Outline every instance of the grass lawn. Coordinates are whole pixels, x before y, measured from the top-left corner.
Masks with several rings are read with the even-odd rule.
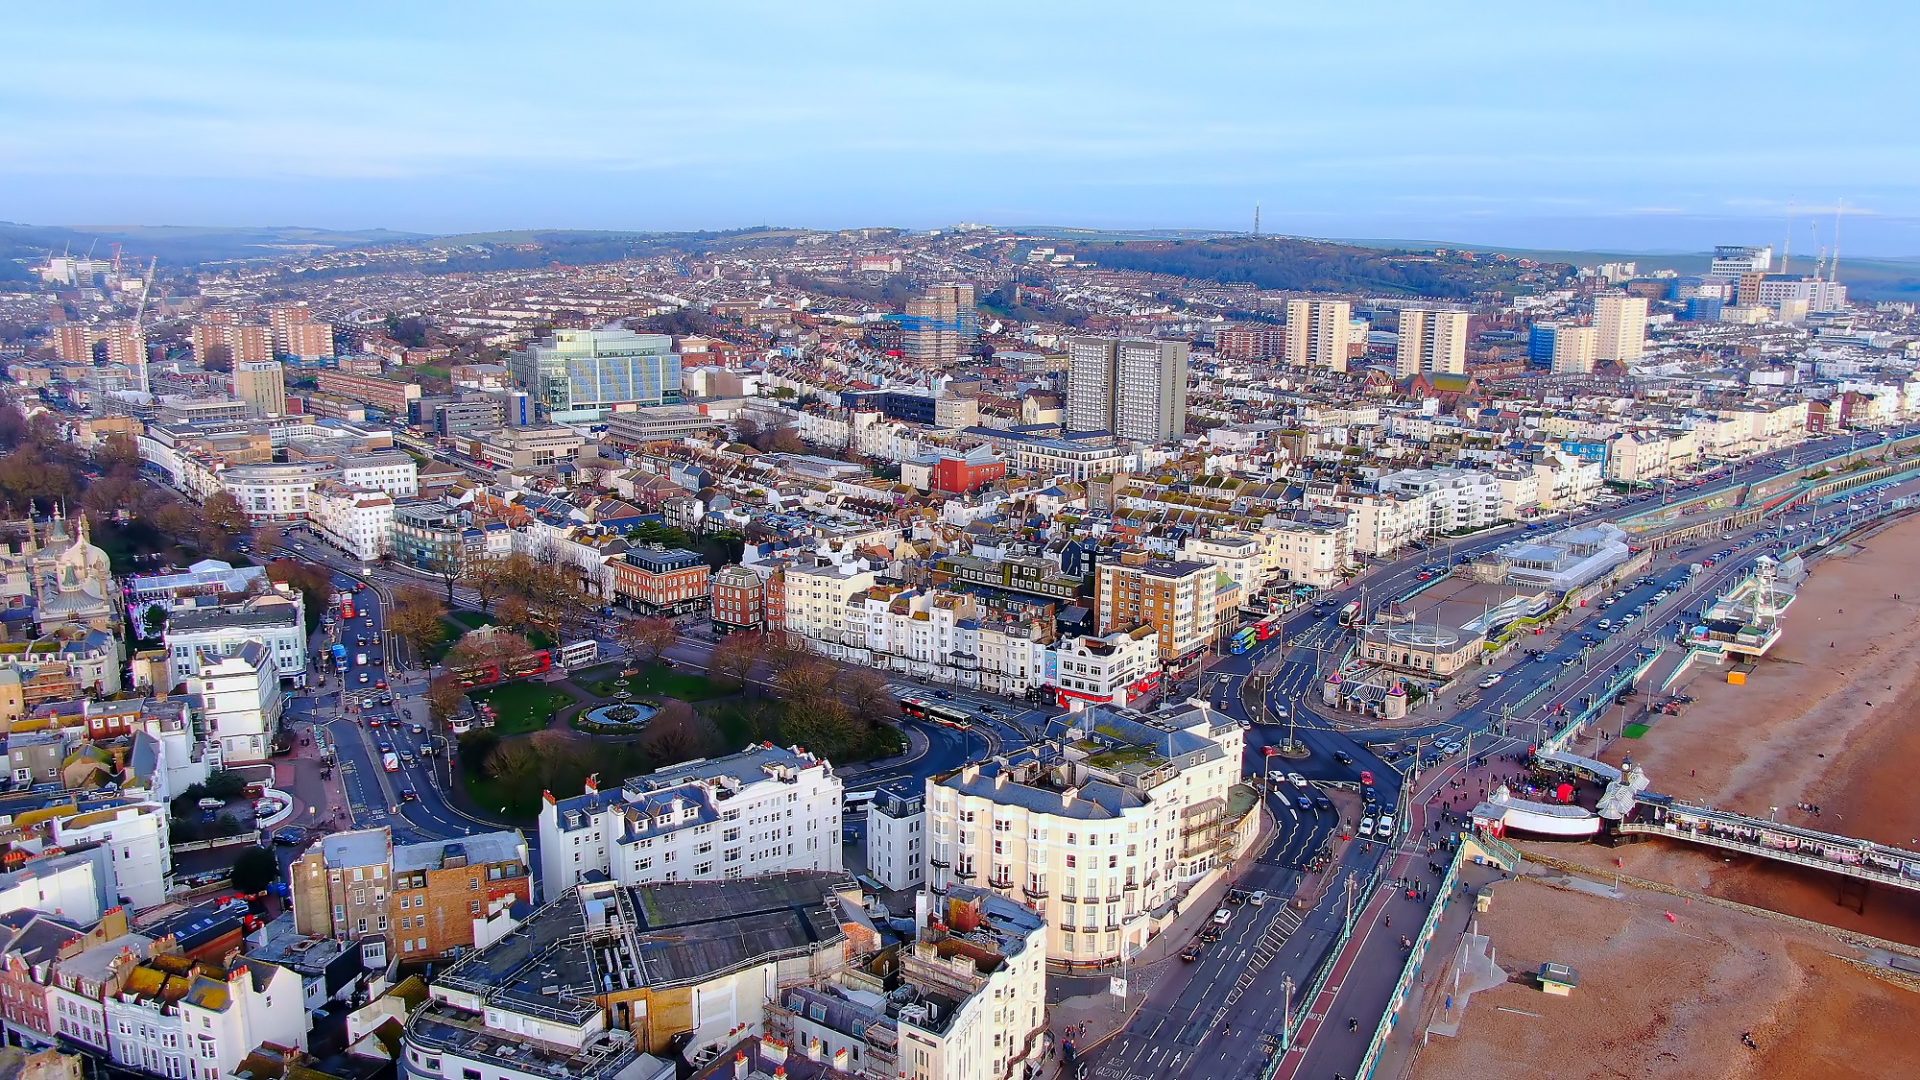
[[[625,690],[634,698],[672,697],[691,703],[726,696],[733,692],[720,687],[698,672],[667,667],[656,663],[647,666],[640,675],[629,678]],[[604,669],[591,669],[593,677],[585,677],[586,671],[576,676],[574,682],[602,698],[611,698],[621,687],[614,685],[621,677],[617,666]]]
[[[528,821],[538,818],[538,795],[509,792],[506,786],[489,777],[467,772],[463,769],[461,773],[468,793],[476,808],[487,814],[502,813],[516,820]]]
[[[534,682],[520,682],[475,691],[470,695],[475,701],[490,703],[497,713],[496,728],[500,735],[507,736],[537,731],[548,726],[554,713],[573,701],[570,696],[545,684]]]
[[[495,621],[491,616],[481,612],[463,609],[450,612],[443,620],[456,637],[470,631],[493,625]]]
[[[460,608],[442,617],[443,637],[430,651],[430,660],[437,663],[442,660],[460,638],[472,631],[497,624],[489,614]],[[527,634],[528,641],[536,648],[552,648],[554,644],[551,638],[538,630]]]

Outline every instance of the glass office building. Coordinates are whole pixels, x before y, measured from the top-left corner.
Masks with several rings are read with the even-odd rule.
[[[624,329],[560,330],[548,338],[510,356],[509,367],[516,384],[528,392],[542,417],[560,423],[594,422],[619,409],[679,403],[680,399],[681,360],[669,336],[637,333]]]

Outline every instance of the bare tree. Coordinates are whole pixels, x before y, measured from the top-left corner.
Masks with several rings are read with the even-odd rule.
[[[405,586],[396,591],[393,609],[388,615],[387,627],[410,645],[422,657],[446,636],[446,627],[443,621],[447,610],[437,595],[427,589],[414,586]]]
[[[711,753],[720,738],[717,729],[686,702],[672,700],[665,703],[656,715],[649,720],[640,741],[641,748],[660,766],[670,765]]]
[[[724,638],[715,644],[709,659],[709,676],[717,681],[734,686],[743,686],[750,677],[754,667],[759,661],[765,646],[765,635],[750,633],[735,633]]]
[[[668,648],[678,640],[678,629],[671,619],[656,617],[649,617],[624,621],[616,632],[617,639],[638,662],[650,664],[658,660]]]

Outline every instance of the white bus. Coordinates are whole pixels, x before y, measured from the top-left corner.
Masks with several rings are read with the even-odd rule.
[[[844,791],[843,800],[843,813],[863,812],[869,808],[877,796],[877,791],[873,790]]]

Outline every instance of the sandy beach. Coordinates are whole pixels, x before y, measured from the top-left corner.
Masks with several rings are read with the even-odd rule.
[[[1628,753],[1646,769],[1654,790],[1765,818],[1776,807],[1778,819],[1909,848],[1920,848],[1920,724],[1913,721],[1920,712],[1920,518],[1882,530],[1845,555],[1820,559],[1785,618],[1786,633],[1743,686],[1728,685],[1723,666],[1697,665],[1684,676],[1680,689],[1698,699],[1682,716],[1662,716],[1643,739],[1616,739],[1602,757],[1618,764]],[[1724,856],[1682,845],[1653,842],[1614,849],[1558,849],[1566,857],[1610,868],[1617,857],[1626,872],[1920,946],[1920,898],[1875,890],[1863,915],[1837,904],[1836,878],[1816,872]],[[1802,803],[1820,806],[1819,816],[1796,808]]]
[[[1920,1014],[1920,994],[1862,970],[1843,958],[1861,954],[1832,935],[1747,912],[1627,887],[1618,898],[1565,889],[1525,876],[1494,885],[1492,907],[1477,923],[1511,981],[1471,996],[1457,1037],[1434,1036],[1416,1058],[1410,1075],[1426,1080],[1528,1080],[1545,1075],[1565,1077],[1814,1080],[1837,1077],[1907,1077],[1920,1075],[1920,1040],[1911,1036]],[[1527,977],[1547,961],[1573,966],[1581,982],[1569,998],[1546,995]],[[1757,1050],[1742,1044],[1742,1032],[1752,1032]]]

